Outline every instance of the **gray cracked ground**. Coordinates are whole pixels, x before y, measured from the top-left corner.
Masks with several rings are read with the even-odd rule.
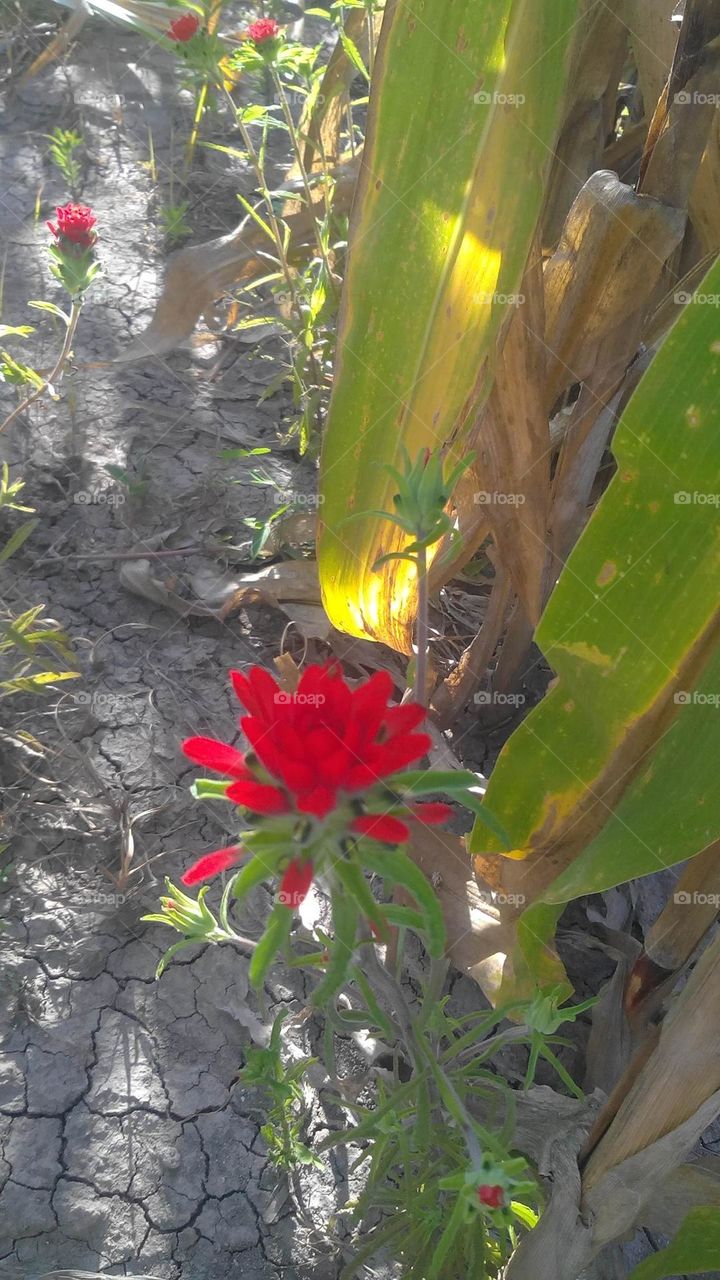
[[[82,197],[98,212],[103,279],[90,293],[76,342],[77,370],[57,403],[47,399],[3,438],[3,449],[41,521],[7,576],[17,608],[42,602],[73,638],[82,676],[59,700],[16,699],[5,713],[0,755],[5,801],[3,836],[11,841],[12,874],[2,899],[0,1103],[0,1276],[22,1280],[62,1267],[173,1280],[299,1280],[337,1275],[338,1250],[322,1233],[349,1193],[345,1168],[332,1162],[302,1175],[304,1215],[299,1217],[284,1178],[268,1162],[259,1133],[263,1102],[236,1081],[252,1029],[243,956],[220,949],[186,952],[157,984],[153,972],[170,934],[139,919],[156,905],[164,874],[176,876],[195,854],[228,841],[222,813],[201,809],[187,797],[190,770],[178,744],[189,732],[236,736],[236,711],[227,688],[227,668],[274,655],[284,621],[279,615],[251,607],[229,623],[178,617],[122,589],[117,562],[95,554],[126,552],[170,528],[195,545],[210,528],[238,534],[244,516],[272,511],[273,497],[219,461],[221,447],[278,443],[278,425],[287,407],[281,395],[256,408],[258,394],[276,371],[264,348],[210,346],[126,367],[86,367],[111,357],[149,320],[162,269],[155,187],[146,166],[150,128],[161,179],[175,171],[174,199],[188,199],[198,241],[228,229],[238,220],[235,192],[252,188],[245,173],[203,151],[189,180],[176,162],[192,110],[165,57],[139,38],[92,21],[64,65],[52,68],[6,103],[0,155],[0,226],[8,247],[3,322],[29,323],[28,298],[60,299],[47,270],[44,226],[32,218],[39,188],[47,212],[67,195],[47,159],[46,133],[56,124],[81,127],[90,157]],[[311,484],[310,470],[280,448],[271,462],[279,489]],[[133,831],[135,871],[124,893],[113,883],[127,826]],[[299,1010],[303,991],[295,981],[269,983],[267,1019],[280,1002]],[[45,321],[28,359],[48,368],[59,337]],[[217,568],[206,556],[171,561],[175,583],[182,589],[196,570]],[[110,477],[107,465],[121,467],[138,485],[130,496]],[[316,1097],[310,1107],[310,1134],[329,1125]]]

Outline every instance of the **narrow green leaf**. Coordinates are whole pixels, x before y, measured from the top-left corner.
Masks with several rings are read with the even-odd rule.
[[[248,971],[248,977],[252,986],[259,989],[262,985],[275,956],[289,935],[292,923],[292,911],[278,902],[269,915],[265,931],[253,951]]]
[[[362,861],[369,869],[384,877],[404,886],[409,891],[423,911],[425,921],[427,950],[431,956],[438,957],[444,953],[446,937],[442,912],[432,887],[422,872],[402,850],[385,848],[376,852],[369,847],[369,842],[362,842]]]

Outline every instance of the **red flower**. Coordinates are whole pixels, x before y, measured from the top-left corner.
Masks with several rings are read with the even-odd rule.
[[[94,244],[97,237],[96,233],[93,229],[96,223],[96,219],[90,207],[70,202],[65,206],[56,208],[57,222],[57,227],[48,220],[47,225],[57,240],[63,239],[79,245],[84,248],[89,248]]]
[[[350,822],[350,829],[356,833],[389,844],[398,844],[410,839],[410,831],[405,822],[392,815],[369,814],[357,818]],[[430,825],[440,824],[453,814],[451,806],[440,802],[414,804],[408,816],[422,821]]]
[[[241,726],[254,750],[257,759],[276,784],[277,794],[289,797],[296,811],[323,819],[350,795],[373,788],[384,778],[424,756],[430,745],[430,736],[411,732],[424,719],[425,711],[420,705],[388,706],[393,682],[386,672],[377,673],[352,691],[335,664],[307,667],[294,694],[285,693],[267,671],[255,666],[248,674],[230,672],[236,694],[250,714],[241,719]]]
[[[280,883],[278,899],[284,905],[290,908],[296,908],[300,906],[307,895],[313,879],[313,865],[311,861],[301,862],[293,859],[289,864],[284,873]]]
[[[180,43],[184,43],[192,39],[199,29],[200,23],[199,19],[194,13],[186,13],[174,20],[171,24],[166,34],[172,40]]]
[[[240,859],[244,851],[240,845],[231,845],[206,854],[197,860],[182,876],[182,883],[187,886],[191,886],[213,877],[235,865]]]
[[[267,670],[254,665],[248,673],[230,672],[234,690],[249,714],[239,722],[254,750],[244,756],[233,746],[202,735],[185,740],[183,749],[188,758],[232,779],[225,796],[253,814],[266,816],[305,815],[321,820],[337,809],[348,808],[347,827],[353,832],[384,843],[398,844],[408,840],[411,833],[404,819],[411,818],[434,824],[445,821],[452,811],[448,805],[433,803],[404,806],[399,798],[387,807],[400,809],[400,817],[390,813],[358,813],[363,792],[372,791],[384,779],[422,757],[431,745],[428,734],[414,732],[426,715],[424,708],[412,703],[391,707],[392,681],[386,672],[377,673],[352,690],[335,664],[309,666],[302,674],[295,693],[285,692]],[[304,899],[312,879],[312,864],[292,861],[279,888],[297,905]],[[202,857],[187,873],[197,882],[233,864],[218,855]]]
[[[280,28],[278,23],[274,19],[268,18],[260,18],[251,24],[247,29],[244,38],[251,39],[255,44],[259,44],[269,39],[275,38],[279,34]]]
[[[480,1185],[477,1190],[478,1199],[481,1204],[490,1208],[495,1209],[502,1208],[504,1204],[504,1189],[499,1185]]]
[[[408,840],[410,833],[405,823],[390,815],[366,815],[355,819],[350,823],[351,831],[388,844],[397,844]]]

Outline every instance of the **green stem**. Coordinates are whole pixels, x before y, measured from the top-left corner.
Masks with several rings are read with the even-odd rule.
[[[203,82],[197,96],[192,128],[187,143],[184,164],[184,173],[187,174],[191,166],[199,134],[199,130],[207,99],[209,84],[207,80]]]
[[[64,342],[57,361],[47,378],[35,391],[18,405],[0,425],[1,432],[17,417],[24,412],[44,394],[48,387],[52,386],[61,379],[64,369],[71,352],[72,344],[82,305],[82,299],[72,301],[70,313],[67,324]]]
[[[426,704],[427,666],[429,627],[429,607],[426,547],[422,547],[416,554],[418,608],[416,626],[416,655],[414,689],[414,700],[424,706]]]
[[[366,16],[368,29],[368,69],[371,81],[374,68],[375,58],[375,39],[374,26],[373,5],[368,5]]]
[[[284,240],[268,189],[264,170],[248,130],[228,90],[223,88],[234,119],[240,132],[243,143],[251,162],[267,211],[269,224],[272,230],[277,254],[293,308],[296,314],[300,318],[295,287],[286,253]]]
[[[303,184],[309,212],[313,214],[313,204],[312,193],[302,153],[300,142],[292,115],[282,83],[276,69],[271,67],[274,83],[286,124],[288,128],[295,157]],[[326,249],[320,231],[317,218],[313,216],[313,226],[315,238],[319,254],[325,266],[328,278],[328,287],[332,287],[333,278],[331,265],[328,258]]]

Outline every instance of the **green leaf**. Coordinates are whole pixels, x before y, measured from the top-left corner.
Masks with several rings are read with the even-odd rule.
[[[7,542],[0,550],[0,563],[7,561],[23,544],[31,534],[39,522],[39,519],[32,519],[21,525],[11,536]]]
[[[246,863],[233,880],[233,894],[236,899],[243,899],[253,888],[267,880],[274,872],[281,853],[279,847],[275,858],[270,857],[267,853],[259,854]]]
[[[628,404],[613,440],[618,470],[570,558],[537,631],[537,643],[559,676],[554,686],[507,742],[488,786],[487,805],[511,837],[506,843],[476,826],[469,845],[474,852],[503,852],[529,860],[523,876],[531,887],[535,859],[540,881],[548,882],[541,861],[550,856],[557,876],[520,918],[519,939],[525,964],[536,982],[563,981],[563,969],[548,947],[561,905],[580,895],[595,893],[694,856],[720,837],[720,801],[716,764],[720,751],[720,561],[717,544],[717,510],[720,503],[720,356],[715,309],[694,300],[686,306]],[[714,263],[696,296],[720,292],[720,262]],[[523,969],[522,957],[516,957],[516,974]]]
[[[339,38],[343,48],[350,61],[355,67],[365,78],[369,80],[369,74],[358,49],[352,40],[341,27],[339,30]]]
[[[278,903],[274,907],[268,918],[265,931],[253,951],[248,971],[249,982],[257,989],[261,987],[275,956],[289,935],[292,923],[292,912],[286,907]]]
[[[0,350],[0,381],[19,385],[30,384],[39,390],[45,386],[44,381],[34,369],[16,360],[6,350]]]
[[[354,897],[340,888],[335,888],[332,895],[332,913],[334,933],[334,941],[330,950],[330,957],[324,978],[312,994],[312,1006],[318,1007],[332,998],[343,984],[353,960],[359,915],[357,903]]]
[[[34,332],[34,327],[30,326],[11,326],[0,324],[0,338],[11,336],[25,337]],[[30,302],[29,306],[37,305]]]
[[[232,785],[230,781],[222,781],[210,779],[196,779],[191,786],[190,791],[193,798],[200,800],[210,798],[216,798],[227,799],[226,793],[229,786]]]
[[[28,306],[37,309],[45,311],[53,315],[62,321],[67,328],[71,318],[59,307],[53,303],[42,300],[33,300],[28,302]]]
[[[696,1274],[706,1272],[716,1273],[720,1262],[720,1210],[713,1207],[698,1207],[690,1211],[682,1223],[670,1245],[644,1260],[631,1272],[629,1280],[662,1280],[666,1277],[678,1274]]]
[[[400,464],[403,446],[411,456],[462,438],[491,389],[493,349],[519,287],[542,204],[564,100],[567,52],[578,0],[473,0],[425,0],[421,17],[414,21],[401,3],[386,12],[373,75],[365,153],[354,204],[338,337],[338,358],[321,461],[320,490],[323,502],[318,559],[324,607],[336,628],[410,653],[410,632],[416,609],[415,568],[404,561],[386,561],[378,574],[372,570],[379,558],[404,549],[405,536],[377,516],[359,520],[350,539],[343,523],[352,512],[391,511],[394,485],[383,464]]]
[[[434,957],[440,957],[444,952],[446,937],[442,912],[432,887],[422,872],[402,850],[385,848],[376,852],[369,847],[369,842],[362,841],[361,846],[363,863],[371,870],[382,876],[402,885],[409,891],[423,911],[427,936],[425,940],[429,954]]]

